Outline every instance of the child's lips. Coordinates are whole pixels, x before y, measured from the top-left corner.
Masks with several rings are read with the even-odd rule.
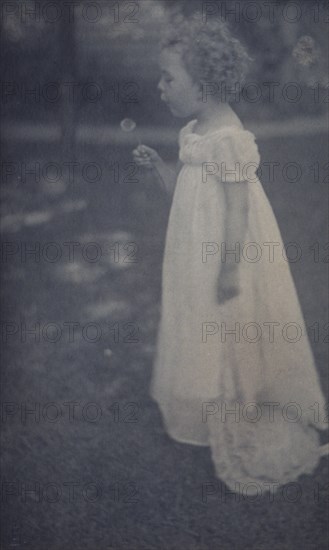
[[[172,106],[170,101],[162,94],[161,96],[161,100],[168,106],[168,108],[172,110],[173,107]]]

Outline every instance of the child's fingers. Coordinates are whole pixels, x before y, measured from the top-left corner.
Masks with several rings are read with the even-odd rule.
[[[147,157],[141,157],[136,155],[136,157],[134,154],[133,159],[136,163],[137,164],[141,165],[142,164],[151,164],[151,159]]]
[[[132,154],[134,159],[139,160],[139,159],[141,160],[145,160],[145,158],[149,158],[145,156],[147,155],[143,155],[138,152],[134,151],[133,152]]]
[[[150,164],[150,160],[148,159],[135,156],[134,155],[133,160],[137,165],[139,165]]]
[[[149,154],[145,153],[142,153],[144,154],[134,151],[133,152],[133,156],[139,159],[149,159],[151,158]]]
[[[145,145],[141,144],[137,147],[137,151],[141,153],[142,154],[147,154],[151,155],[157,152],[153,149]]]
[[[137,147],[137,152],[142,156],[150,158],[153,161],[159,160],[160,158],[157,152],[153,149],[149,147],[144,145],[141,145]]]
[[[152,169],[154,165],[155,160],[158,155],[157,155],[156,151],[144,145],[140,145],[132,151],[133,159],[137,166],[148,169]]]
[[[145,157],[147,154],[146,150],[145,152],[140,146],[135,149],[134,148],[133,155],[135,155],[141,157]]]
[[[154,166],[153,165],[150,161],[141,159],[134,159],[135,164],[139,167],[142,168],[146,168],[150,169]]]
[[[136,150],[134,150],[133,153],[133,157],[137,159],[146,160],[150,160],[151,158],[151,156],[147,153],[146,152],[142,153],[140,151]]]
[[[147,146],[140,145],[139,146],[135,148],[133,152],[137,152],[135,153],[142,155],[146,154],[150,154],[152,150],[151,149],[146,147]]]

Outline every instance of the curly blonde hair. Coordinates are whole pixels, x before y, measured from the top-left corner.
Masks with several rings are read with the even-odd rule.
[[[234,38],[225,22],[215,18],[203,22],[202,13],[198,12],[189,17],[185,17],[181,14],[175,16],[164,33],[161,42],[161,48],[178,47],[187,71],[194,81],[202,83],[209,82],[223,83],[228,87],[232,87],[237,83],[244,84],[252,59],[238,39]]]

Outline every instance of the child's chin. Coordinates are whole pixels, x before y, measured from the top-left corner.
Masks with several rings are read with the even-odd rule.
[[[169,108],[171,112],[173,115],[174,116],[180,118],[184,118],[186,115],[182,113],[174,108],[170,106],[169,107]]]

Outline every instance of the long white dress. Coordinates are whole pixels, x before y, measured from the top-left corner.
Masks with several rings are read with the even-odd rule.
[[[272,209],[256,174],[260,159],[254,135],[242,127],[228,126],[202,136],[193,133],[194,119],[182,129],[179,136],[180,156],[183,166],[177,180],[167,231],[163,268],[162,293],[162,313],[158,336],[157,353],[151,386],[151,395],[159,405],[168,434],[177,441],[198,445],[210,445],[217,476],[233,490],[240,490],[243,484],[261,485],[264,490],[270,482],[275,487],[296,479],[301,473],[312,473],[325,449],[320,447],[318,429],[324,429],[325,404],[298,299],[287,259],[284,254],[282,238]],[[225,237],[225,217],[224,181],[247,181],[249,209],[247,234],[244,242],[237,246],[241,290],[239,295],[221,305],[216,300],[217,281],[221,270],[221,252]]]

